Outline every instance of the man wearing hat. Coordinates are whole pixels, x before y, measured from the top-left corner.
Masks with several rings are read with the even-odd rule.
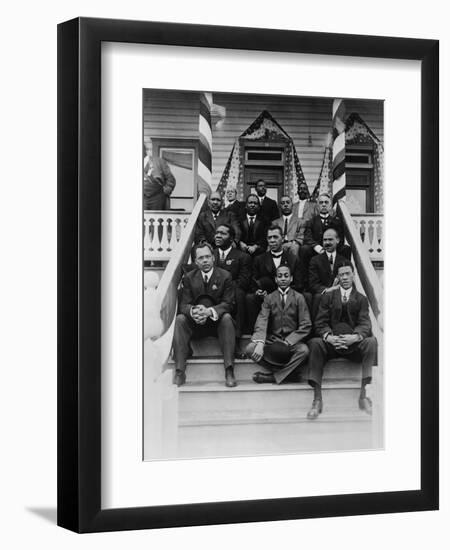
[[[289,265],[290,271],[293,278],[292,286],[298,292],[303,291],[299,261],[297,257],[293,257],[289,252],[283,250],[283,240],[282,229],[277,224],[271,224],[267,230],[267,240],[269,251],[266,252],[254,258],[252,273],[252,292],[246,295],[247,315],[249,327],[252,331],[262,303],[265,296],[273,291],[278,287],[275,281],[276,269],[281,265]]]
[[[308,382],[314,388],[314,398],[311,408],[306,417],[312,420],[318,417],[323,408],[321,387],[324,366],[329,359],[337,357],[346,357],[350,360],[361,362],[362,366],[361,388],[359,398],[359,407],[368,414],[372,414],[372,405],[370,400],[366,395],[365,386],[371,382],[372,368],[377,362],[377,340],[372,334],[367,297],[356,291],[353,285],[354,275],[354,266],[347,260],[337,269],[338,288],[322,296],[315,322],[315,329],[316,337],[309,341],[310,354],[308,378]]]
[[[182,290],[179,308],[179,313],[176,318],[173,343],[175,366],[175,373],[174,382],[178,387],[186,382],[186,360],[190,352],[190,339],[213,335],[218,337],[224,360],[226,387],[232,387],[236,386],[233,369],[234,365],[235,343],[235,328],[231,313],[234,307],[234,288],[231,274],[223,269],[214,266],[214,259],[213,250],[209,243],[195,245],[193,252],[193,256],[198,269],[191,271],[184,276],[182,283]]]
[[[291,288],[293,279],[289,265],[280,265],[276,270],[276,290],[265,297],[257,319],[251,341],[246,348],[247,355],[257,363],[269,369],[272,373],[256,372],[252,379],[257,383],[280,383],[306,360],[309,351],[304,341],[311,331],[311,322],[308,308],[303,296]]]

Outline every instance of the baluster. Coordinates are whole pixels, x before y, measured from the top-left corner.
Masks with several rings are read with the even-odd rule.
[[[176,232],[177,227],[175,218],[171,218],[171,223],[170,230],[171,228],[170,235],[169,244],[169,248],[172,252],[175,248],[177,243]]]
[[[159,231],[158,232],[159,226],[159,220],[156,219],[156,217],[152,219],[152,228],[153,232],[151,244],[151,250],[154,252],[158,251],[159,247],[159,239],[158,235]]]
[[[379,219],[376,224],[376,231],[377,235],[378,247],[377,251],[380,255],[383,251],[383,247],[382,243],[383,237],[383,226],[382,221],[383,220]]]
[[[366,237],[366,221],[363,219],[361,219],[360,222],[360,234],[362,242],[364,243],[367,248]]]
[[[375,234],[374,227],[374,223],[373,219],[369,219],[368,222],[368,236],[369,252],[371,255],[374,251],[374,232]]]
[[[144,257],[150,252],[151,248],[150,226],[151,225],[150,220],[150,215],[145,213],[144,214]]]
[[[161,250],[166,251],[167,251],[169,247],[168,230],[168,224],[169,226],[168,218],[162,218],[161,220],[162,230],[161,245],[160,243]]]

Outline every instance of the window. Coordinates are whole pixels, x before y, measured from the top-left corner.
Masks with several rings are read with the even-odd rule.
[[[355,214],[362,213],[373,212],[374,208],[373,164],[372,146],[357,145],[359,146],[348,146],[346,152],[346,203],[350,213]]]

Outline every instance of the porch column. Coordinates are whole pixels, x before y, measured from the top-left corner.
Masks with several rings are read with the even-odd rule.
[[[346,191],[345,162],[345,106],[342,99],[336,99],[333,101],[332,114],[332,134],[333,138],[332,157],[332,193],[333,195],[332,200],[334,206],[339,200],[345,199]]]
[[[204,92],[200,94],[199,127],[199,138],[198,161],[198,194],[204,193],[209,196],[212,190],[212,131],[211,120],[212,94]]]

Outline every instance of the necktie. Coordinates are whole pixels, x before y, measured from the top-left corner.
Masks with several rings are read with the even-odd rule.
[[[220,250],[220,259],[222,263],[225,259],[225,254],[223,250]]]
[[[347,295],[348,294],[344,294],[343,297],[343,303],[347,303],[348,300]]]
[[[208,278],[205,273],[203,281],[204,283],[204,289],[205,293],[207,293],[208,279]]]
[[[251,241],[252,241],[254,237],[254,217],[250,217],[249,219],[249,223],[248,240]]]
[[[284,227],[284,232],[283,236],[286,237],[288,229],[288,220],[289,219],[285,218]]]
[[[329,257],[330,266],[332,269],[333,263],[333,256],[331,253]]]
[[[282,306],[284,310],[286,303],[286,297],[285,293],[282,293],[281,298]]]

